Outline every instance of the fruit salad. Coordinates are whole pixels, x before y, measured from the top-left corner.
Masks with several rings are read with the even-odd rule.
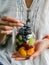
[[[20,28],[19,32],[16,37],[16,52],[17,50],[19,54],[23,57],[27,57],[31,56],[34,52],[34,46],[35,38],[33,33],[32,32],[30,27],[26,25],[24,26],[21,28]]]

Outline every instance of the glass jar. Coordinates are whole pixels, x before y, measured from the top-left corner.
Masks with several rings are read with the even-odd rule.
[[[19,29],[19,32],[16,37],[16,50],[22,57],[26,57],[31,56],[34,52],[34,47],[35,37],[34,33],[32,33],[31,29],[28,25],[24,25],[23,27]]]

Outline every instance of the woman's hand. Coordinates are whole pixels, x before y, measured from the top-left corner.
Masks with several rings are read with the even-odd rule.
[[[23,26],[23,23],[22,22],[17,20],[14,18],[9,17],[5,16],[2,16],[0,20],[0,34],[10,34],[10,30],[14,29],[13,28],[13,26]]]
[[[21,55],[17,53],[19,52],[16,52],[12,54],[12,58],[13,58],[18,61],[25,60],[27,58],[25,58],[21,56],[19,56]]]
[[[10,29],[11,31],[13,28],[13,26],[23,26],[23,23],[22,22],[17,20],[14,18],[9,17],[5,16],[2,16],[0,19],[0,45],[3,41],[4,43],[5,38],[7,37],[5,36],[11,33]]]
[[[27,58],[22,58],[22,57],[18,55],[20,54],[15,53],[12,55],[12,59],[13,58],[16,60],[27,60],[27,59],[31,60],[37,58],[41,53],[42,55],[43,51],[49,47],[49,39],[44,39],[42,40],[38,40],[36,41],[34,47],[35,45],[35,53],[33,55],[26,59]]]
[[[43,53],[43,51],[49,47],[49,39],[45,39],[41,40],[37,40],[35,43],[35,52],[30,58],[30,60],[37,58],[39,55]]]

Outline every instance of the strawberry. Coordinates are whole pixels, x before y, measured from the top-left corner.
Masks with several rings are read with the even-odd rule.
[[[29,49],[34,48],[34,46],[29,46]]]
[[[23,45],[25,48],[25,49],[29,49],[29,46],[27,42],[24,42]]]

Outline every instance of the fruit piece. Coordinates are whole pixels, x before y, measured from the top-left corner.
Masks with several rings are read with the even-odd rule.
[[[22,43],[24,42],[17,39],[16,40],[16,44],[20,45],[24,44]]]
[[[20,41],[19,42],[18,44],[21,45],[24,43]]]
[[[21,49],[20,47],[18,51],[22,57],[26,57],[27,56],[26,51],[24,47],[21,47]]]
[[[19,53],[20,51],[21,50],[26,48],[24,47],[20,47],[22,48],[19,48]]]
[[[24,42],[23,45],[25,48],[25,49],[29,49],[29,46],[27,42]]]
[[[25,41],[23,44],[24,48],[25,47],[28,45]]]
[[[16,43],[20,42],[18,41],[20,40],[16,39]]]
[[[34,52],[34,48],[30,48],[32,49],[27,50],[27,55],[29,56],[33,54]]]
[[[29,41],[30,40],[25,41],[28,43]]]
[[[34,45],[35,40],[32,36],[30,39],[29,37],[29,43],[28,41],[29,45],[29,46]]]
[[[18,39],[21,40],[22,40],[22,36],[20,34]]]
[[[28,40],[24,37],[23,36],[23,41],[26,42]]]
[[[29,46],[29,49],[33,48],[35,46]]]

